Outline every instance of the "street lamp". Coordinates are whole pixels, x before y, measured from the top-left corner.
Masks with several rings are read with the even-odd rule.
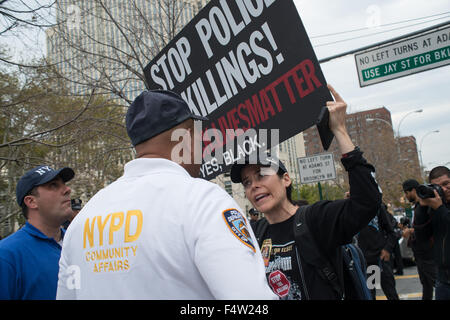
[[[424,169],[422,155],[422,145],[425,138],[426,137],[431,134],[433,133],[437,133],[441,132],[439,130],[435,130],[433,131],[427,132],[422,138],[419,147],[419,151],[421,166],[421,173],[422,177],[424,180],[425,181],[424,173]]]
[[[379,118],[366,118],[366,122],[381,121],[385,123],[393,129],[391,130],[394,130],[392,124],[387,121],[383,119]]]
[[[399,123],[397,132],[397,136],[400,137],[400,127],[404,119],[409,115],[415,113],[419,113],[423,112],[423,109],[417,109],[419,110],[415,110],[408,113],[401,119]]]

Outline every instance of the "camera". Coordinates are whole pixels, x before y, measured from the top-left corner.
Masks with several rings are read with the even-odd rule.
[[[411,228],[411,223],[409,218],[405,216],[406,217],[403,217],[401,218],[399,223],[403,225],[403,226],[407,228]]]
[[[424,184],[420,185],[416,188],[417,196],[423,199],[432,198],[436,197],[435,196],[434,191],[435,189],[439,195],[444,203],[445,203],[445,199],[443,190],[439,185],[435,184]]]

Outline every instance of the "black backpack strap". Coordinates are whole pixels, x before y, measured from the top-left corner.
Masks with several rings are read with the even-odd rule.
[[[261,218],[251,227],[253,227],[253,231],[254,233],[259,246],[260,248],[264,239],[263,237],[269,225],[269,224],[266,218]]]
[[[294,219],[294,235],[296,244],[299,249],[299,252],[304,261],[315,267],[320,277],[328,282],[339,298],[343,298],[344,294],[337,275],[334,268],[318,247],[315,240],[306,223],[306,213],[310,206],[302,206],[296,213]]]

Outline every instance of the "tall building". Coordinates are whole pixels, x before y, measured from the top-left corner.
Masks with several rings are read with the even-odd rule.
[[[403,165],[408,167],[412,171],[414,176],[419,177],[421,176],[421,170],[416,140],[414,136],[408,136],[404,137],[399,137],[398,142],[400,155],[399,160]]]
[[[143,69],[162,48],[186,25],[205,4],[207,0],[170,0],[164,1],[148,0],[60,0],[56,2],[56,26],[46,30],[47,40],[47,58],[67,81],[69,91],[73,94],[87,95],[96,86],[96,93],[102,93],[131,102],[145,87],[143,73]]]
[[[394,132],[392,128],[392,121],[390,112],[384,107],[380,108],[354,113],[347,114],[346,119],[346,124],[348,132],[354,144],[360,146],[371,144],[374,139],[373,133],[376,132],[390,138],[394,139]],[[305,151],[307,156],[325,152],[321,143],[318,131],[315,126],[304,131]],[[329,152],[333,152],[335,160],[339,160],[341,155],[339,153],[337,144],[334,139],[328,151]]]

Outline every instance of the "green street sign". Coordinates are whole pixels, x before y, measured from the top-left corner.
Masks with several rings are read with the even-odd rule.
[[[355,55],[355,59],[360,85],[362,87],[405,76],[435,68],[444,66],[450,64],[450,26],[446,26],[417,36],[395,42],[378,48],[365,51]]]

